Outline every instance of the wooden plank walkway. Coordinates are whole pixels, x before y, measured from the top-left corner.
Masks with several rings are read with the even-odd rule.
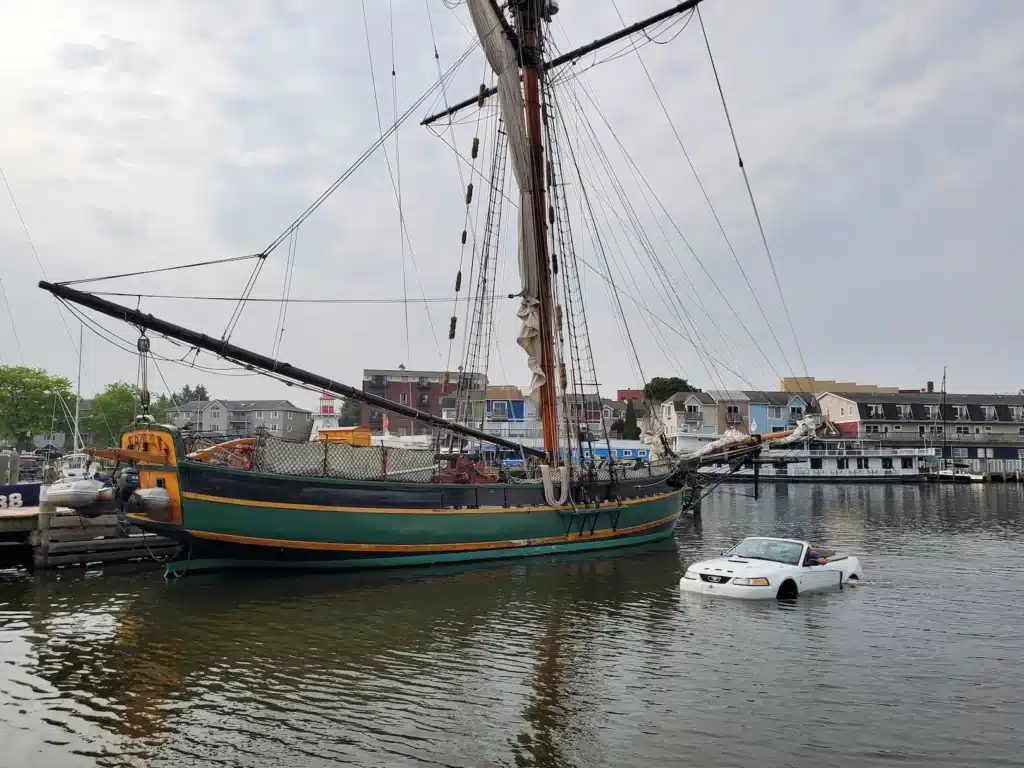
[[[33,569],[44,569],[72,565],[131,561],[167,557],[175,552],[178,545],[170,539],[153,534],[146,534],[133,526],[127,526],[126,532],[118,531],[116,515],[112,514],[91,518],[84,517],[69,509],[44,507],[0,508],[0,567],[20,565]]]

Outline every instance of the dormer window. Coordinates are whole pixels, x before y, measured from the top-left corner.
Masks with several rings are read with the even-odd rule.
[[[878,419],[883,419],[883,406],[880,404],[868,404],[868,414],[869,418]]]
[[[968,410],[966,405],[954,405],[955,420],[968,420],[969,417]]]
[[[939,420],[939,405],[926,405],[926,415],[928,420]]]
[[[984,405],[983,408],[983,413],[985,421],[996,421],[998,417],[996,407],[993,405]]]

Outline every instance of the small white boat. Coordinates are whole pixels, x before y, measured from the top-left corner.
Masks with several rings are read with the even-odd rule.
[[[689,567],[680,581],[681,592],[747,599],[793,599],[802,593],[836,589],[862,578],[861,564],[856,557],[816,549],[806,541],[765,537],[749,537],[716,559],[698,562]]]
[[[977,473],[972,473],[968,469],[961,467],[955,467],[939,470],[936,474],[936,479],[940,482],[967,483],[984,482],[984,475]]]
[[[64,479],[44,489],[45,501],[59,507],[65,507],[77,510],[89,509],[101,505],[107,505],[115,500],[116,490],[114,486],[95,479],[87,478],[83,479]]]

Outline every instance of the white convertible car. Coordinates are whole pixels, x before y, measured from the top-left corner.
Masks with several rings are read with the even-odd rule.
[[[859,560],[855,557],[824,550],[817,550],[807,542],[798,540],[762,537],[751,537],[743,540],[720,558],[696,563],[689,567],[680,581],[680,589],[685,592],[749,599],[792,599],[803,593],[837,588],[860,579],[862,572]]]

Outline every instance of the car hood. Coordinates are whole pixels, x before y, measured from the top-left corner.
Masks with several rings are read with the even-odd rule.
[[[690,569],[698,573],[714,574],[733,577],[751,577],[762,576],[778,570],[786,565],[776,562],[736,557],[723,557],[715,559],[698,562],[691,565]]]

